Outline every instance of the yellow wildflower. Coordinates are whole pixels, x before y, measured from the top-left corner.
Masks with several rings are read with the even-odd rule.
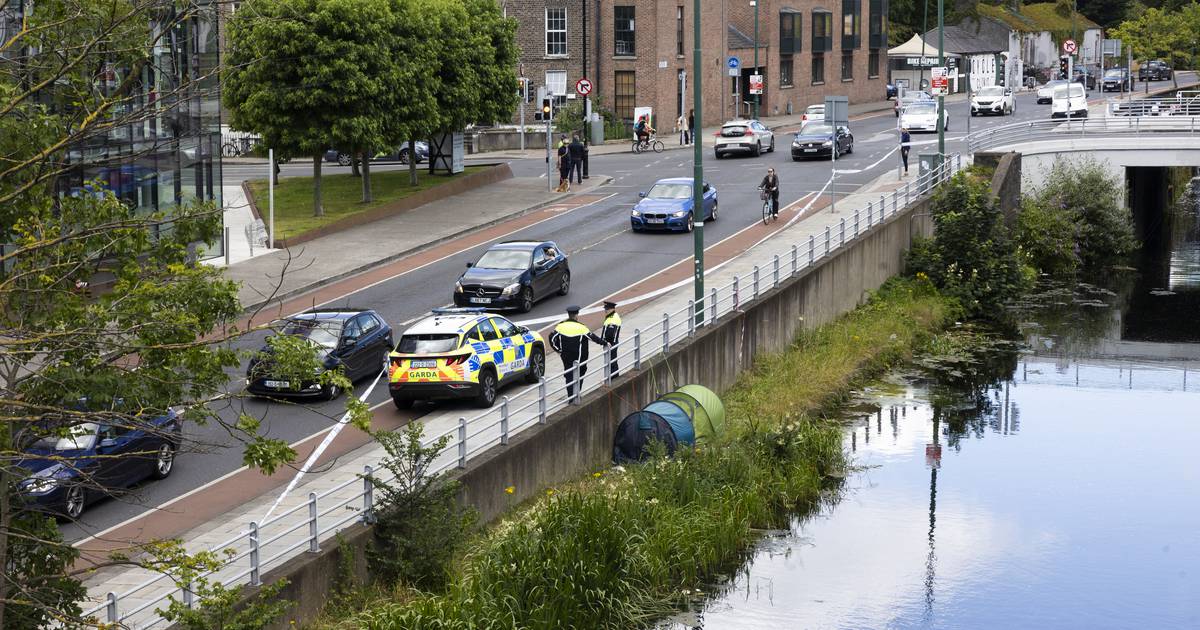
[[[510,495],[514,494],[515,490],[515,486],[509,486],[505,488],[504,492]]]

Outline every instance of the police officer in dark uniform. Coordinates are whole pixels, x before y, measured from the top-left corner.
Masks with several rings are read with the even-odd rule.
[[[574,397],[574,376],[572,368],[575,362],[579,362],[580,389],[582,390],[582,379],[587,369],[587,362],[589,351],[588,339],[600,344],[604,344],[604,340],[590,331],[586,326],[576,319],[581,307],[573,304],[565,309],[569,317],[557,325],[549,338],[550,346],[560,354],[565,372],[566,386],[568,398]]]
[[[602,326],[601,337],[610,348],[608,352],[609,358],[609,364],[612,378],[616,378],[618,374],[617,358],[618,352],[616,346],[619,342],[621,326],[621,318],[616,311],[617,303],[610,301],[602,303],[606,313],[606,316]]]

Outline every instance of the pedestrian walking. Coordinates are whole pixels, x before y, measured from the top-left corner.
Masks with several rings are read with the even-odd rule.
[[[901,127],[900,144],[900,149],[904,171],[904,175],[908,175],[908,159],[911,139],[911,135],[906,127]]]
[[[571,162],[571,168],[569,172],[568,183],[573,177],[576,183],[582,184],[582,167],[585,154],[585,148],[577,133],[574,134],[568,147],[568,151]]]
[[[569,192],[569,181],[571,166],[571,161],[568,146],[564,135],[557,148],[557,164],[560,180],[555,192]]]
[[[611,301],[605,301],[603,305],[606,315],[601,331],[601,337],[605,343],[609,347],[608,354],[610,373],[612,378],[616,378],[619,372],[617,361],[617,350],[616,346],[619,342],[620,333],[622,324],[620,315],[616,312],[617,304]]]
[[[695,136],[696,130],[694,114],[694,109],[690,110],[689,111],[687,119],[688,137],[688,144],[691,144],[695,142]]]
[[[681,114],[676,122],[677,129],[679,130],[680,136],[680,144],[681,146],[689,144],[689,133],[688,118],[686,114]]]
[[[577,319],[580,307],[576,305],[567,306],[567,319],[557,324],[549,339],[552,349],[559,353],[563,365],[568,398],[573,398],[576,384],[582,390],[582,380],[587,370],[587,363],[589,352],[589,340],[604,345],[604,340],[593,333]],[[578,362],[578,383],[575,382],[575,373],[572,368]]]

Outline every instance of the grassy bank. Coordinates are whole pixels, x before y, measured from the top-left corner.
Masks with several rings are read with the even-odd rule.
[[[764,360],[727,392],[729,432],[718,442],[679,451],[674,459],[655,458],[644,464],[595,473],[592,477],[546,491],[545,497],[517,509],[467,546],[472,550],[457,562],[447,591],[436,595],[376,588],[369,597],[347,600],[316,625],[320,628],[414,629],[501,628],[640,628],[678,608],[684,599],[697,597],[714,578],[736,568],[762,528],[786,528],[790,516],[816,506],[846,464],[838,426],[815,418],[826,405],[842,396],[858,377],[906,357],[929,333],[946,322],[955,310],[923,280],[891,282],[871,303],[814,332],[803,335],[786,353]]]
[[[430,175],[426,167],[417,168],[418,182],[415,186],[410,185],[408,170],[373,171],[371,175],[373,202],[362,204],[362,179],[348,174],[324,174],[321,178],[325,216],[313,217],[313,177],[288,177],[278,180],[275,192],[275,217],[277,238],[289,238],[353,215],[394,202],[417,192],[431,188],[486,168],[482,166],[467,166],[463,173],[450,177],[443,175]],[[253,180],[248,183],[260,212],[266,213],[268,193],[266,180]]]

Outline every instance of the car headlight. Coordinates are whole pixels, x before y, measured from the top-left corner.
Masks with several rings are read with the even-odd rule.
[[[632,208],[631,215],[634,217],[640,217],[641,213],[638,209],[634,208],[633,210]]]
[[[505,297],[515,295],[521,288],[521,283],[512,283],[503,289],[501,295]]]
[[[823,146],[827,147],[832,146],[832,141],[826,141],[822,143],[822,147]]]
[[[675,218],[680,218],[684,217],[687,213],[686,211],[679,211],[673,212],[671,216]]]
[[[48,477],[37,477],[27,480],[23,485],[23,489],[26,493],[33,494],[46,494],[54,490],[59,485],[56,479]]]
[[[461,281],[456,281],[455,289],[455,293],[459,293],[459,294],[463,293],[463,287]]]

